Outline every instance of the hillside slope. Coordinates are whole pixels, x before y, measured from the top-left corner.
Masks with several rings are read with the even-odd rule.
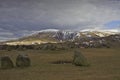
[[[72,31],[63,31],[55,30],[53,31],[49,30],[51,31],[47,30],[43,30],[41,31],[40,31],[36,33],[29,36],[24,37],[17,40],[11,41],[6,42],[5,44],[10,45],[29,45],[34,44],[49,43],[59,43],[69,41],[73,42],[76,41],[80,42],[91,41],[95,39],[100,39],[102,38],[107,40],[110,39],[108,36],[114,35],[113,36],[117,34],[118,33],[112,32],[108,32],[92,31],[77,32],[75,31],[76,32]],[[114,39],[114,38],[110,38],[112,39]],[[108,39],[106,38],[108,37]]]

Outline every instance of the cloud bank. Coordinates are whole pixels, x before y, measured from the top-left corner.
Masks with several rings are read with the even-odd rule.
[[[96,29],[94,30],[106,29],[109,29],[109,26],[106,27],[105,23],[106,24],[110,22],[120,20],[120,0],[0,0],[0,30],[2,35],[1,36],[6,38],[7,36],[16,37],[20,37],[31,32],[40,30],[44,29],[48,29],[73,30]],[[120,30],[120,26],[116,27],[111,28],[113,29],[117,29],[119,32]],[[5,34],[3,33],[10,33],[9,35]]]

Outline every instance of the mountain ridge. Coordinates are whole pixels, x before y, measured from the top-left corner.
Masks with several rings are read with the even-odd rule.
[[[80,40],[84,38],[84,39],[91,38],[91,39],[94,38],[100,38],[107,37],[113,35],[119,34],[118,32],[106,31],[108,32],[104,31],[73,31],[59,30],[53,29],[50,29],[46,30],[42,30],[30,35],[16,40],[10,41],[5,42],[5,44],[10,45],[32,45],[46,43],[57,43],[69,41],[75,41]]]

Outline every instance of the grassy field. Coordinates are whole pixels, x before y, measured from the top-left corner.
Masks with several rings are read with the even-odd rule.
[[[85,56],[91,64],[91,66],[87,67],[80,67],[72,65],[72,63],[62,64],[53,64],[53,62],[58,61],[72,61],[73,57],[73,54],[74,50],[53,51],[46,50],[48,51],[43,50],[39,50],[33,51],[34,50],[20,51],[0,51],[0,56],[7,55],[9,55],[14,62],[15,64],[15,60],[18,54],[22,53],[23,54],[28,54],[32,62],[32,66],[27,68],[19,69],[21,68],[16,68],[16,67],[12,69],[8,70],[0,70],[0,80],[120,80],[120,48],[118,49],[107,49],[103,48],[105,49],[80,49],[80,50]]]

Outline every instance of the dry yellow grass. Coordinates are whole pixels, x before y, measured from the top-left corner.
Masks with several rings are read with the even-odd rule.
[[[28,54],[32,61],[32,65],[31,67],[22,69],[18,68],[15,67],[14,69],[6,70],[0,70],[0,80],[120,80],[120,49],[81,49],[80,51],[85,55],[91,64],[91,66],[89,67],[77,67],[71,64],[72,63],[64,64],[52,64],[52,62],[60,60],[67,61],[72,61],[73,58],[73,54],[74,50],[55,51],[41,51],[43,50],[35,51],[31,50],[27,51],[9,51],[11,52],[5,51],[0,51],[0,56],[5,55],[9,55],[15,63],[15,59],[16,57],[19,53]]]

